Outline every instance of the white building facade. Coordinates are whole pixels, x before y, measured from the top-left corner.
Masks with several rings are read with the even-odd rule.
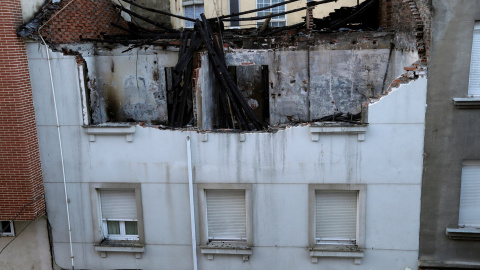
[[[50,71],[44,46],[31,42],[27,45],[44,179],[48,214],[52,227],[54,255],[58,266],[69,268],[86,269],[381,269],[417,269],[418,242],[427,79],[422,77],[400,86],[370,105],[368,111],[368,124],[356,125],[309,123],[262,132],[238,132],[201,130],[196,128],[168,129],[161,126],[116,123],[97,126],[88,125],[88,113],[84,85],[92,82],[85,82],[75,58],[50,51]],[[89,73],[100,72],[101,60],[92,54],[90,58],[86,57]],[[167,66],[176,64],[176,53],[166,51],[159,59]],[[188,187],[190,172],[192,184],[193,198]],[[196,241],[192,253],[192,234]],[[192,154],[190,167],[187,154]]]

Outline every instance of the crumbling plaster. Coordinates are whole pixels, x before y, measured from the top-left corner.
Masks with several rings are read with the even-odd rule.
[[[274,49],[229,49],[226,53],[227,66],[256,66],[267,65],[269,73],[269,118],[271,126],[295,122],[309,122],[338,112],[358,114],[362,109],[362,105],[368,103],[370,98],[375,99],[383,95],[390,82],[404,72],[403,68],[418,60],[417,51],[401,50],[390,47],[392,35],[388,33],[363,34],[353,32],[340,40],[328,39],[317,41],[311,46],[300,45]],[[128,47],[121,45],[68,45],[63,47],[80,53],[85,61],[88,77],[86,81],[91,117],[91,124],[102,124],[112,122],[144,122],[148,124],[168,124],[168,117],[165,72],[165,67],[174,67],[178,58],[177,49],[152,46],[137,48],[124,52]],[[208,57],[203,57],[196,88],[195,99],[197,123],[201,129],[213,129],[213,109],[214,101],[211,93],[214,79],[208,70]],[[263,102],[260,100],[251,100],[252,104]]]

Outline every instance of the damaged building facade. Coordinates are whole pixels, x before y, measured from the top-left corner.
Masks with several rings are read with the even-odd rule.
[[[303,269],[417,269],[420,207],[427,82],[425,65],[429,52],[429,8],[423,1],[363,1],[342,20],[308,18],[308,23],[296,27],[226,30],[218,28],[218,21],[201,18],[192,30],[175,30],[175,23],[159,23],[148,29],[134,23],[139,19],[152,25],[146,15],[129,9],[126,2],[72,0],[47,2],[35,17],[17,32],[25,38],[32,88],[47,208],[52,237],[52,254],[57,266],[67,269]],[[403,12],[403,18],[395,17],[396,12]],[[372,20],[370,14],[377,14],[377,20]]]

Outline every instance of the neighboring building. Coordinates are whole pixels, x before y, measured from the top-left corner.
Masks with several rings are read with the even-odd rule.
[[[480,100],[479,81],[480,71],[480,1],[461,1],[433,0],[432,42],[427,103],[424,168],[422,190],[422,201],[419,262],[422,269],[480,269],[480,142],[479,138],[480,130],[479,118]]]
[[[218,16],[227,15],[264,7],[283,2],[283,0],[217,0],[213,1],[195,0],[176,1],[170,0],[171,12],[175,14],[194,18],[202,12],[204,12],[207,18],[214,18]],[[362,3],[366,0],[337,0],[339,1],[324,4],[313,10],[313,14],[315,18],[322,18],[327,16],[337,8],[355,6],[360,3]],[[297,24],[305,21],[306,10],[302,10],[272,18],[270,25],[272,27],[278,27]],[[275,8],[241,15],[240,18],[247,18],[267,15],[271,12],[275,14],[289,11],[306,6],[306,0],[299,1],[276,7]],[[265,19],[260,20],[226,22],[225,27],[230,29],[235,28],[254,28],[262,25]],[[172,19],[172,24],[177,28],[185,26],[188,27],[194,27],[190,24],[185,25],[183,20]]]
[[[40,157],[31,87],[25,44],[22,38],[17,37],[15,29],[23,23],[21,4],[20,0],[4,1],[0,6],[0,148],[0,269],[51,269],[51,259],[49,248],[43,184]]]

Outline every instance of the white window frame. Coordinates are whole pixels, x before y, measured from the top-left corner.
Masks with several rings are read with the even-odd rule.
[[[126,234],[125,225],[125,221],[132,221],[137,222],[137,230],[138,228],[138,223],[137,219],[104,219],[102,218],[104,237],[109,239],[112,240],[139,240],[138,234],[136,235],[128,235]],[[107,221],[117,221],[119,222],[120,234],[109,234],[108,231]]]
[[[15,236],[14,225],[12,221],[8,221],[2,220],[2,222],[9,222],[10,228],[10,232],[6,233],[2,232],[0,232],[0,236]],[[1,222],[0,224],[1,226]],[[3,231],[3,228],[2,229]]]
[[[188,7],[192,7],[193,5],[193,14],[195,14],[195,6],[199,5],[203,6],[203,13],[205,12],[205,8],[204,1],[202,0],[186,0],[188,1],[183,1],[182,5],[183,7],[184,16],[186,16],[186,8]],[[194,28],[194,22],[186,21],[185,22],[185,28],[190,28],[188,29]],[[194,19],[198,19],[196,18],[191,18]],[[200,17],[197,18],[200,19]]]
[[[359,236],[358,231],[359,224],[358,223],[358,209],[359,195],[359,191],[357,190],[348,190],[348,192],[352,192],[352,194],[355,194],[356,200],[355,205],[356,203],[356,213],[355,217],[356,221],[355,234],[355,239],[350,239],[328,238],[317,238],[317,236],[315,236],[315,240],[315,245],[356,245],[357,240]],[[315,198],[317,194],[317,192],[326,191],[340,191],[338,190],[330,190],[316,189],[315,192]],[[315,212],[315,221],[314,219],[315,227],[315,234],[316,235],[316,225],[317,217]],[[315,202],[315,208],[316,206],[316,200]],[[346,191],[344,190],[339,190],[342,191]]]
[[[468,97],[480,98],[480,86],[476,93],[475,94],[472,90],[472,84],[474,79],[479,81],[480,71],[480,21],[475,21],[473,32],[472,45],[472,49],[470,65],[469,79],[468,90]],[[479,44],[475,44],[475,40],[477,40]]]
[[[318,258],[325,257],[340,257],[353,258],[355,264],[360,264],[364,255],[365,243],[365,230],[366,214],[365,210],[366,202],[366,185],[362,184],[309,184],[308,196],[309,204],[309,218],[308,222],[309,230],[309,244],[312,263],[318,263]],[[315,223],[316,215],[315,211],[316,199],[316,191],[357,191],[357,201],[356,236],[355,243],[346,243],[349,241],[344,241],[337,239],[333,239],[330,241],[316,241],[316,228]]]
[[[214,254],[235,255],[242,255],[244,261],[248,261],[252,251],[251,247],[254,245],[253,236],[253,213],[252,190],[252,184],[197,184],[199,228],[199,234],[201,253],[208,256],[208,260],[213,260]],[[236,189],[245,191],[246,231],[247,239],[209,239],[208,235],[207,202],[206,191],[211,190],[236,190]]]
[[[471,160],[469,161],[464,161],[462,165],[461,188],[460,193],[459,216],[458,226],[461,228],[471,228],[480,229],[480,217],[476,217],[479,219],[476,223],[470,223],[466,221],[472,219],[467,216],[472,213],[472,211],[468,212],[465,208],[468,207],[463,204],[469,204],[465,200],[467,196],[469,199],[477,197],[475,196],[480,196],[480,194],[475,195],[467,194],[470,192],[477,189],[480,185],[480,179],[476,180],[478,178],[471,179],[467,182],[466,175],[465,177],[467,167],[470,170],[473,166],[476,170],[476,174],[480,168],[480,160]],[[478,203],[477,201],[473,203]],[[475,209],[478,207],[474,207]]]
[[[275,17],[272,17],[269,23],[270,26],[273,23],[281,22],[285,22],[285,26],[287,26],[287,14],[284,14],[285,18],[283,19],[275,19]],[[256,21],[257,25],[261,23],[263,24],[265,21],[265,19],[260,20]],[[258,0],[256,0],[256,9],[258,9]],[[270,2],[269,6],[273,5],[272,2],[272,0],[269,0]],[[287,6],[285,3],[285,13],[287,10]],[[284,2],[285,2],[285,0],[281,0]],[[259,17],[258,13],[257,11],[257,17],[258,15]],[[278,27],[282,27],[284,26],[280,26]],[[265,11],[264,9],[263,11]],[[275,25],[274,27],[276,27]]]
[[[465,171],[466,167],[474,166],[480,168],[480,160],[464,160],[462,164],[460,192],[459,193],[459,206],[457,228],[446,228],[446,234],[450,239],[455,240],[459,240],[480,241],[480,224],[467,224],[469,211],[462,207],[465,202],[464,195],[468,198],[476,198],[475,194],[472,196],[466,195],[463,193],[471,191],[477,188],[471,184],[476,185],[480,184],[480,183],[473,183],[470,181],[466,181],[465,176]],[[472,202],[475,204],[476,202]]]
[[[200,233],[201,244],[206,245],[212,242],[223,242],[225,241],[242,243],[248,246],[253,246],[252,216],[253,217],[252,209],[251,186],[250,184],[198,184],[199,209]],[[245,190],[245,195],[246,235],[247,235],[246,239],[237,239],[233,238],[225,239],[209,239],[208,233],[207,206],[207,200],[206,191],[209,190]]]
[[[94,214],[95,232],[95,241],[100,242],[106,239],[115,241],[118,240],[134,240],[142,244],[144,243],[143,214],[141,191],[141,185],[134,183],[96,183],[90,185],[92,205],[92,211]],[[108,219],[108,221],[119,221],[120,229],[120,235],[109,235],[107,229],[107,219],[102,218],[101,205],[101,200],[100,198],[102,190],[133,190],[135,193],[135,199],[137,214],[137,219]],[[125,221],[136,221],[137,225],[138,235],[125,235]]]

